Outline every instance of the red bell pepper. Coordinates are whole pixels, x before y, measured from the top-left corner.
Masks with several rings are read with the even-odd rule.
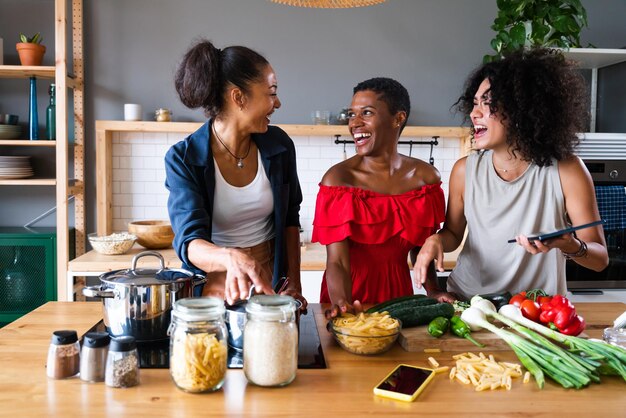
[[[576,315],[573,320],[569,323],[567,327],[559,330],[563,334],[567,335],[576,336],[580,334],[585,328],[586,324],[584,320],[580,315]]]

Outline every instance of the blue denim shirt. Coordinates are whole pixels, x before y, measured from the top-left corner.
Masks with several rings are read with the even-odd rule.
[[[187,244],[194,239],[201,239],[211,242],[212,217],[215,186],[215,168],[209,138],[212,123],[210,119],[195,132],[169,149],[165,157],[166,180],[165,185],[170,193],[168,199],[168,211],[175,236],[173,246],[178,256],[183,262],[183,267],[198,273],[203,273],[189,261],[187,253]],[[297,175],[295,148],[291,138],[280,128],[269,125],[268,132],[261,134],[252,134],[252,138],[260,152],[262,163],[271,185],[274,203],[275,253],[273,284],[281,277],[287,274],[285,227],[300,227],[299,216],[302,194]]]

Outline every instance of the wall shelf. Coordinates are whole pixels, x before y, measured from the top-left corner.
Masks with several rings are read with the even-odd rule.
[[[569,59],[577,61],[581,69],[596,69],[620,63],[626,61],[626,49],[612,49],[590,48],[572,48],[568,50],[562,50],[565,56]]]
[[[2,139],[0,142],[0,146],[15,146],[38,147],[56,147],[56,141],[52,140],[24,140],[14,139],[8,140]]]
[[[56,179],[52,178],[36,178],[14,179],[4,179],[0,178],[0,185],[12,185],[35,186],[53,186],[57,184]]]
[[[32,66],[10,65],[2,65],[0,68],[0,77],[5,78],[22,79],[26,79],[31,77],[35,77],[43,79],[55,79],[55,72],[56,70],[54,66]]]

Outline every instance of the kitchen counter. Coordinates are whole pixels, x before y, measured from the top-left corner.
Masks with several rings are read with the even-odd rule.
[[[263,388],[248,384],[242,370],[228,370],[224,388],[214,394],[188,394],[176,389],[166,369],[141,369],[141,385],[133,388],[113,389],[101,383],[94,384],[84,383],[77,377],[64,380],[52,380],[46,377],[45,369],[46,355],[52,331],[60,329],[75,329],[80,336],[101,319],[101,303],[85,302],[50,302],[0,330],[0,401],[5,411],[13,416],[176,416],[187,417],[212,415],[216,416],[313,417],[332,415],[350,417],[377,416],[416,416],[529,417],[546,416],[589,417],[599,414],[603,417],[622,417],[626,408],[626,383],[616,377],[603,377],[602,382],[579,391],[563,389],[548,379],[543,390],[539,390],[534,383],[523,384],[520,379],[515,379],[511,391],[475,392],[473,388],[448,379],[447,373],[437,375],[415,402],[407,403],[376,397],[372,393],[372,387],[399,363],[427,366],[427,358],[432,355],[443,365],[452,365],[452,352],[430,354],[405,352],[398,344],[385,354],[367,357],[352,355],[338,347],[324,328],[322,306],[315,304],[311,306],[315,313],[328,369],[299,370],[295,381],[285,388]],[[626,308],[624,304],[615,303],[581,304],[576,307],[589,323],[589,335],[598,337],[602,329]],[[512,351],[494,352],[497,360],[517,361]]]

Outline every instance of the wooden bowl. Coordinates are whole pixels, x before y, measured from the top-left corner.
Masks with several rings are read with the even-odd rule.
[[[137,242],[142,246],[149,249],[163,249],[171,246],[174,236],[173,230],[169,221],[159,220],[145,220],[143,221],[134,221],[129,223],[128,227],[128,231],[137,237]]]

